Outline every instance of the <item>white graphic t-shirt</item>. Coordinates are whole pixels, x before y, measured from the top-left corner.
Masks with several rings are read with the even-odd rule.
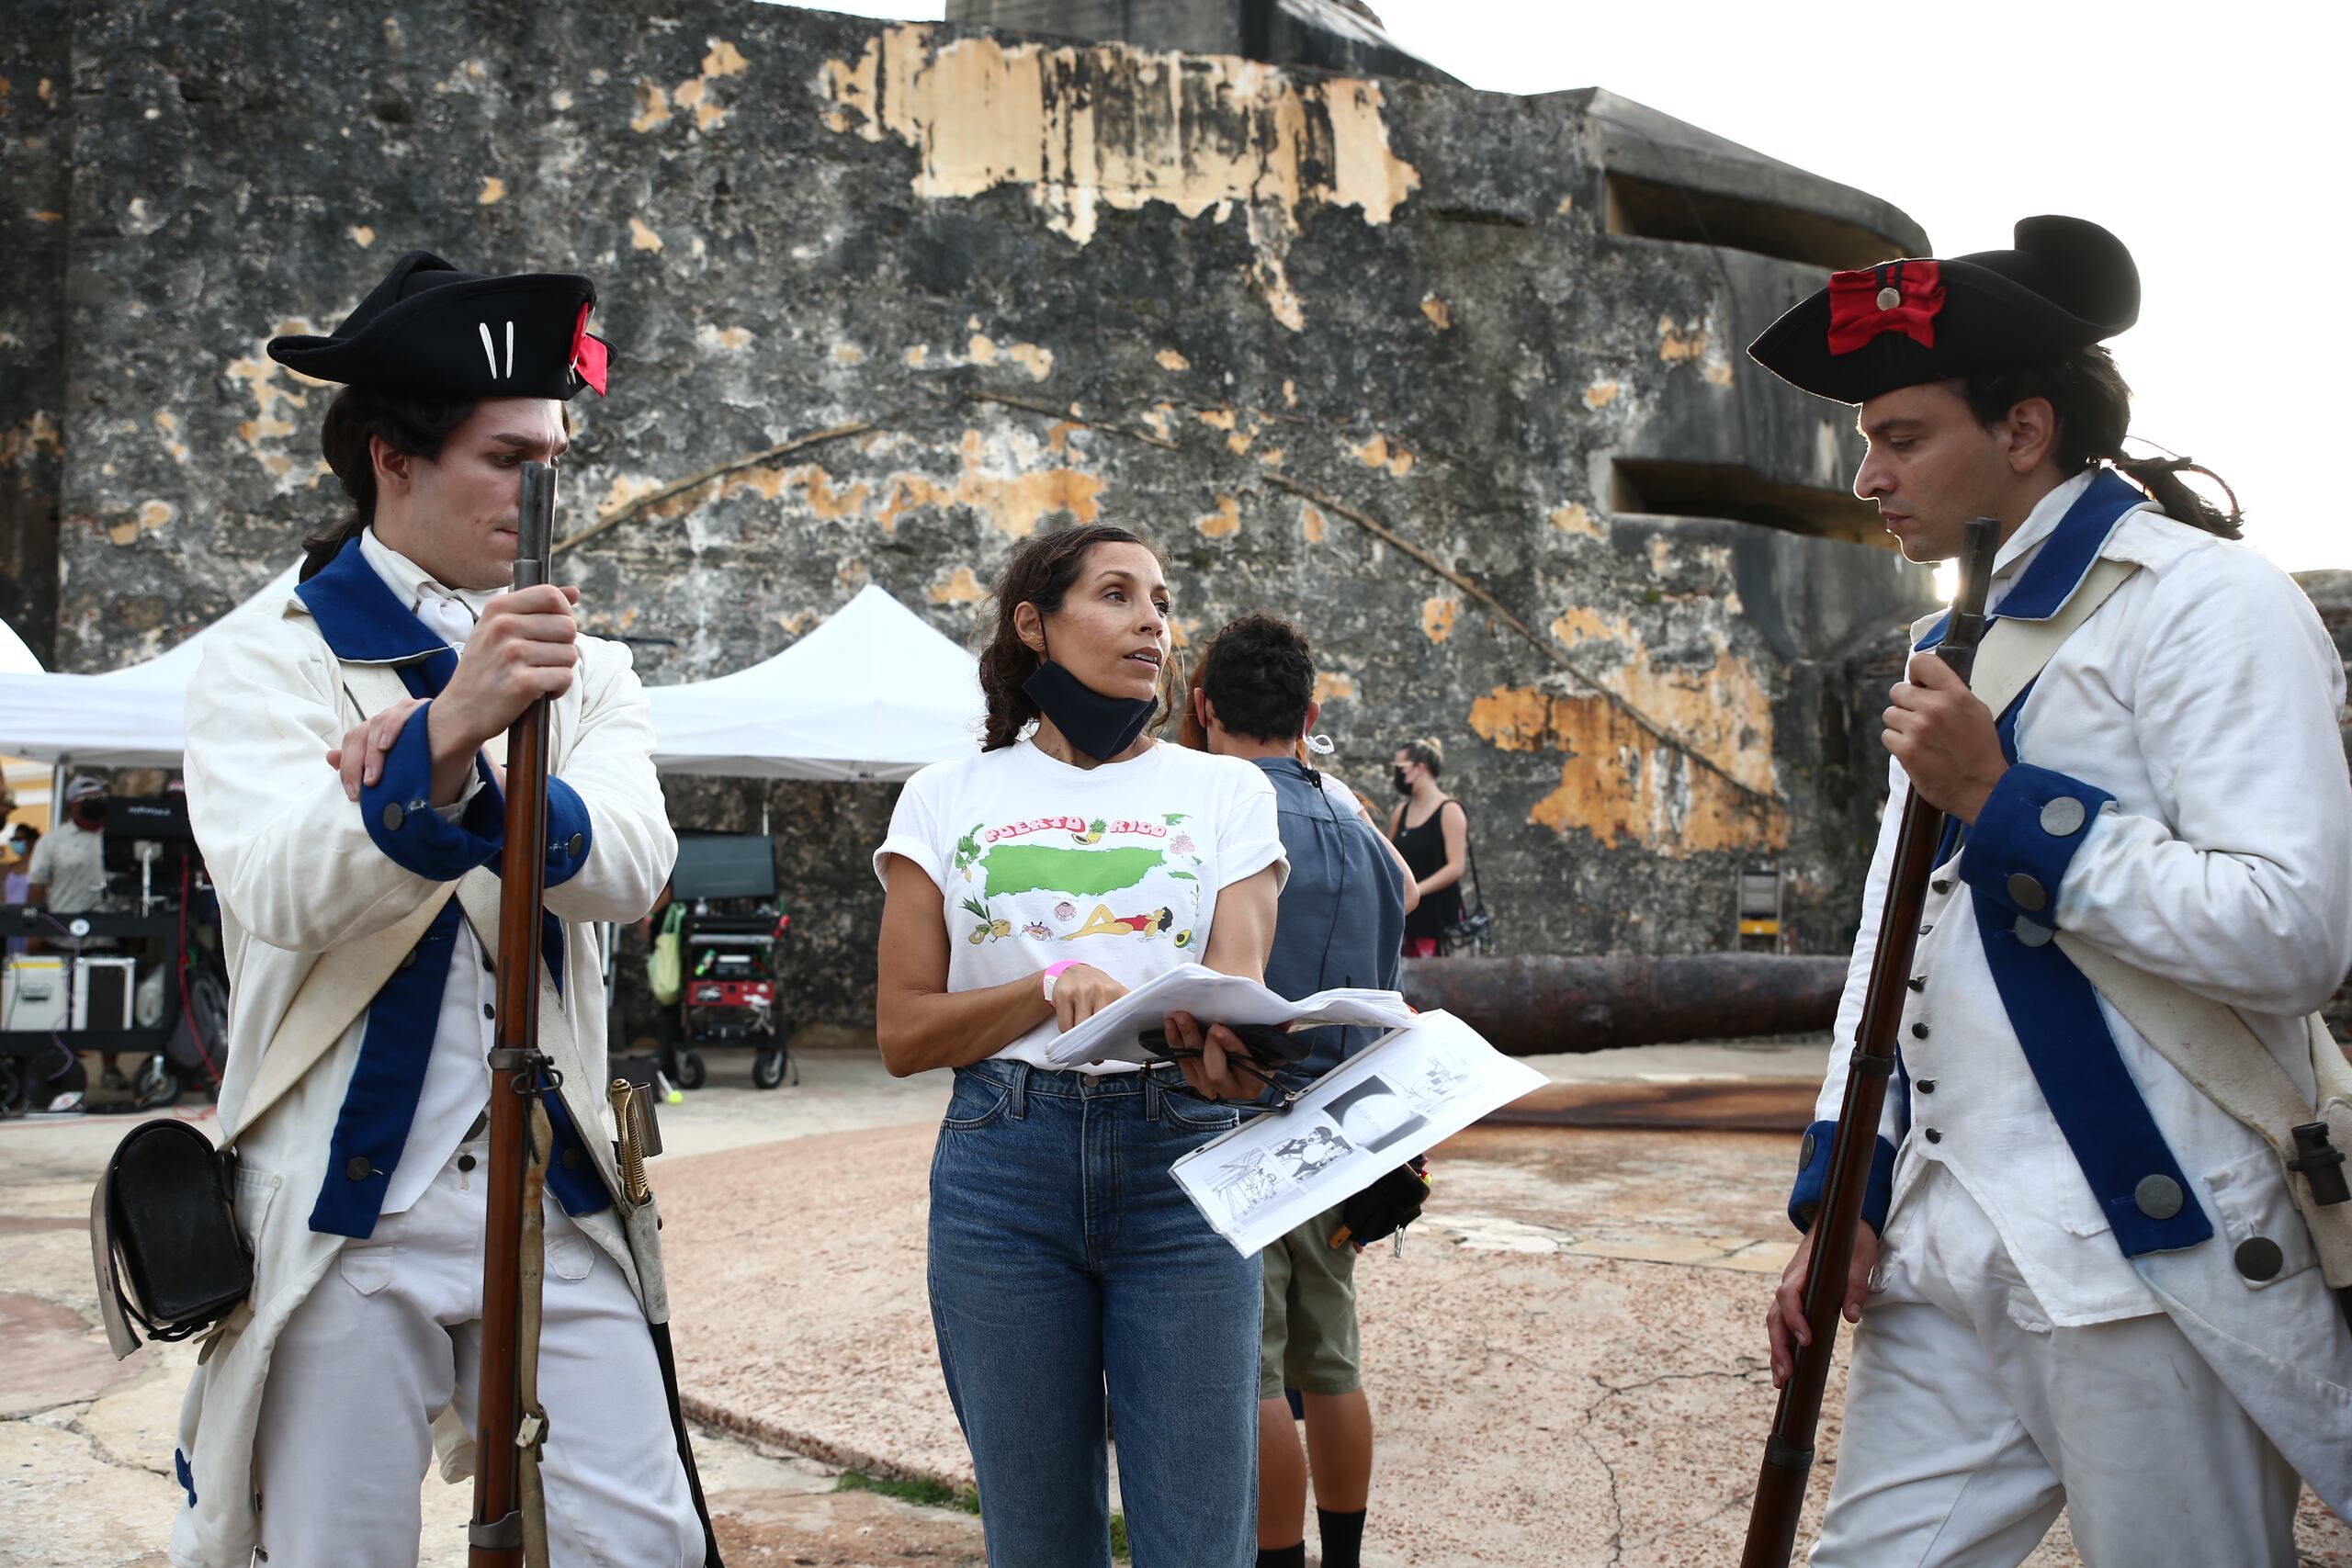
[[[1259,767],[1161,742],[1136,760],[1083,770],[1057,761],[1025,741],[922,770],[907,783],[873,863],[887,886],[887,856],[900,854],[923,870],[941,889],[951,953],[948,990],[969,991],[1035,975],[1065,959],[1094,966],[1130,987],[1205,954],[1218,891],[1273,864],[1286,876],[1273,788]],[[1050,1018],[995,1055],[1043,1066],[1058,1025]],[[1091,1071],[1133,1071],[1133,1065],[1111,1063]]]

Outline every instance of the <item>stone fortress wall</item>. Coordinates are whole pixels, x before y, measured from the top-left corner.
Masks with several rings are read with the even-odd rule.
[[[1444,740],[1507,953],[1704,952],[1731,946],[1736,873],[1762,861],[1783,867],[1798,946],[1835,951],[1849,934],[1885,772],[1856,665],[1931,595],[1845,490],[1860,448],[1842,410],[1795,394],[1745,360],[1741,345],[1830,269],[1928,249],[1896,209],[1594,88],[1532,97],[1127,41],[884,23],[737,0],[418,0],[369,9],[226,0],[22,1],[0,58],[0,609],[57,669],[99,671],[155,654],[259,587],[341,500],[315,444],[329,390],[277,367],[263,351],[273,333],[327,329],[412,245],[481,269],[579,268],[596,277],[616,358],[610,400],[578,400],[560,528],[591,630],[629,639],[649,683],[722,674],[778,651],[871,581],[967,644],[984,628],[984,589],[1019,539],[1073,521],[1118,521],[1164,546],[1187,639],[1258,606],[1294,615],[1316,642],[1337,772],[1379,799],[1393,747],[1421,733]],[[795,924],[789,1011],[805,1022],[867,1021],[878,893],[866,864],[893,796],[888,787],[678,782],[680,822],[749,829],[772,813]]]

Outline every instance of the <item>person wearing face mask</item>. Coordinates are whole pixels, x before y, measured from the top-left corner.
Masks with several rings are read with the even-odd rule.
[[[1220,1099],[1249,1099],[1254,1085],[1227,1064],[1239,1042],[1180,1012],[1164,1021],[1172,1045],[1201,1051],[1179,1068],[1110,1063],[1057,1071],[1046,1055],[1053,1039],[1143,982],[1188,962],[1262,981],[1286,867],[1272,784],[1250,763],[1159,743],[1148,731],[1174,707],[1169,591],[1157,553],[1127,530],[1096,524],[1033,537],[1015,551],[996,588],[994,633],[979,664],[989,718],[978,753],[922,770],[906,784],[873,863],[885,887],[876,1025],[882,1058],[894,1076],[949,1067],[956,1081],[932,1166],[928,1281],[944,1376],[973,1458],[991,1568],[1109,1568],[1104,1392],[1116,1434],[1122,1498],[1136,1562],[1249,1568],[1254,1558],[1260,1269],[1218,1236],[1169,1175],[1174,1160],[1237,1123]]]
[[[1437,780],[1443,768],[1443,747],[1433,738],[1422,738],[1399,748],[1394,759],[1392,783],[1403,799],[1391,810],[1388,836],[1404,857],[1414,877],[1419,901],[1405,921],[1403,953],[1408,958],[1438,956],[1443,931],[1462,919],[1461,880],[1468,860],[1467,816],[1460,802],[1444,793]]]

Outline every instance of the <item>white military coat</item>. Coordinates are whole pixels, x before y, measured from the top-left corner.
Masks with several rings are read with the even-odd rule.
[[[2002,722],[2014,766],[1930,888],[1900,1037],[1903,1073],[1889,1093],[1865,1214],[1880,1229],[1932,1164],[1946,1168],[1985,1211],[2051,1324],[2070,1327],[2165,1311],[2324,1501],[2352,1517],[2352,1334],[2326,1289],[2279,1160],[2260,1136],[2208,1100],[2097,994],[2073,992],[2052,927],[2232,1008],[2310,1095],[2312,1086],[2304,1024],[2352,967],[2352,791],[2337,723],[2345,694],[2342,660],[2298,585],[2250,549],[2171,520],[2111,473],[2075,479],[2045,499],[1999,552],[1990,602],[1995,614],[2038,621],[2056,615],[2099,557],[2140,568],[2069,637]],[[1807,1224],[1825,1177],[1908,785],[1898,765],[1872,864],[1828,1072],[1804,1146],[1791,1216]]]
[[[350,1237],[371,1229],[409,1127],[402,1116],[380,1111],[402,1077],[368,1050],[372,1018],[387,1038],[433,1038],[441,985],[415,983],[431,963],[405,966],[248,1134],[242,1115],[264,1054],[312,965],[329,950],[379,939],[468,868],[495,864],[503,829],[501,792],[484,786],[458,822],[433,810],[422,709],[387,761],[383,780],[354,805],[323,758],[357,719],[338,661],[447,674],[455,658],[391,593],[354,546],[283,604],[234,618],[213,634],[188,698],[187,781],[192,824],[220,896],[232,998],[228,1062],[219,1107],[224,1139],[238,1147],[237,1217],[255,1259],[249,1300],[205,1348],[185,1401],[175,1470],[188,1498],[175,1521],[172,1559],[186,1568],[239,1568],[250,1562],[257,1529],[250,1469],[255,1424],[275,1337]],[[654,739],[647,703],[625,646],[583,636],[576,682],[551,708],[548,913],[560,928],[561,1002],[554,1050],[565,1072],[560,1116],[576,1129],[569,1170],[551,1170],[549,1185],[577,1224],[621,1268],[652,1322],[667,1319],[650,1206],[628,1213],[612,1204],[613,1130],[605,1102],[606,1010],[596,923],[640,919],[673,865],[676,846],[650,758]]]

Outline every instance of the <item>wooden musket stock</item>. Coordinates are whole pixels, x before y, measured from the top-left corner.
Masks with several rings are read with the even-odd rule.
[[[1743,1568],[1786,1568],[1791,1556],[1813,1460],[1815,1435],[1888,1082],[1894,1071],[1897,1038],[1930,875],[1946,817],[1913,789],[1906,797],[1825,1190],[1813,1226],[1814,1248],[1803,1301],[1812,1343],[1796,1347],[1792,1372],[1782,1390],[1766,1447],[1741,1562]],[[1967,525],[1961,555],[1961,583],[1939,653],[1966,682],[1985,627],[1984,601],[1999,537],[1998,523],[1980,518]]]
[[[516,1433],[523,1416],[518,1384],[520,1273],[529,1096],[545,1060],[537,1050],[547,829],[548,701],[542,697],[526,708],[509,732],[504,776],[505,806],[495,1000],[497,1030],[492,1065],[481,1352],[477,1404],[475,1506],[469,1538],[469,1568],[520,1568],[525,1557]],[[547,581],[552,539],[555,480],[553,468],[533,461],[523,466],[514,590],[542,585]]]

